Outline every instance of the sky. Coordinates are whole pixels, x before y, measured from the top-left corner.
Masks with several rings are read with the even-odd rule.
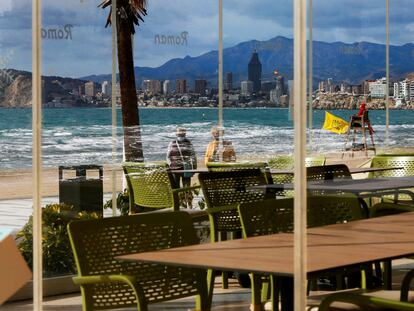
[[[42,44],[42,60],[43,74],[77,77],[93,74],[111,73],[111,28],[104,28],[108,11],[96,7],[101,0],[42,0],[42,33],[44,37]],[[173,58],[199,55],[212,50],[217,50],[218,42],[218,0],[149,0],[148,13],[144,23],[137,28],[137,33],[134,38],[134,57],[136,66],[156,67]],[[379,43],[385,43],[385,0],[313,0],[314,28],[314,40],[330,42],[340,41],[350,43],[365,41]],[[292,0],[223,0],[224,32],[224,47],[230,47],[241,42],[251,40],[268,40],[277,36],[293,37],[293,13]],[[0,68],[13,68],[31,71],[31,0],[0,0]],[[413,42],[414,34],[414,25],[412,0],[392,0],[390,4],[390,22],[391,44],[400,45]]]

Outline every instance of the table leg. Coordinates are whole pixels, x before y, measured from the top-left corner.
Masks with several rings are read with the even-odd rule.
[[[293,309],[293,295],[294,285],[293,278],[291,277],[279,277],[280,283],[281,304],[281,310],[284,311],[292,311]]]

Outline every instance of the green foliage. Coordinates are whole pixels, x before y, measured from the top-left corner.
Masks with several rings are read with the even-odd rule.
[[[125,190],[117,195],[117,208],[121,215],[121,216],[125,216],[129,215],[129,196],[128,191],[126,188]],[[106,209],[112,209],[112,199],[110,199],[104,204],[103,208]]]
[[[48,277],[66,274],[72,274],[76,272],[75,264],[67,231],[67,226],[70,221],[89,219],[100,217],[95,213],[82,212],[76,213],[72,206],[64,204],[50,204],[42,208],[42,236],[43,258],[44,276]],[[16,238],[19,249],[29,266],[33,267],[33,220],[32,215],[21,231],[17,233]]]

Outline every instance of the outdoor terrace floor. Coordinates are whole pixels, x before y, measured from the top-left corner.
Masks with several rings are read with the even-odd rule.
[[[230,278],[229,289],[225,290],[221,289],[221,278],[217,276],[213,299],[213,306],[212,311],[246,311],[250,310],[250,289],[244,289],[239,287],[236,280]],[[65,295],[48,297],[44,298],[44,311],[78,311],[82,310],[82,300],[80,294]],[[191,297],[173,301],[150,305],[149,309],[152,311],[182,311],[193,310],[195,305],[195,297]],[[402,278],[409,270],[414,269],[414,259],[401,259],[393,261],[393,288],[398,290],[401,283]],[[33,311],[33,305],[31,300],[26,300],[8,303],[0,307],[0,311]],[[311,292],[311,295],[324,294],[328,292]],[[132,308],[122,310],[137,310]]]

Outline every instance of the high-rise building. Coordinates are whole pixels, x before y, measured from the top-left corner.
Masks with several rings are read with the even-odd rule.
[[[203,79],[198,79],[196,80],[195,81],[195,92],[196,94],[205,95],[206,93],[206,91],[207,81]]]
[[[176,93],[179,94],[183,94],[187,93],[187,81],[184,79],[177,79],[176,82]]]
[[[143,80],[142,84],[142,88],[143,92],[149,93],[152,94],[160,94],[161,92],[161,81],[157,80]]]
[[[171,90],[171,84],[170,80],[165,80],[163,84],[163,94],[166,95],[170,94]]]
[[[85,83],[85,95],[88,96],[92,97],[96,95],[96,91],[95,84],[93,81],[90,81]]]
[[[252,55],[252,56],[248,65],[248,80],[253,82],[253,93],[259,94],[258,93],[260,92],[261,88],[262,63],[261,65],[258,54],[256,50],[255,50]]]
[[[224,85],[224,89],[228,91],[232,91],[233,89],[233,73],[231,72],[227,72],[226,75],[226,77]]]
[[[111,82],[107,81],[104,81],[102,84],[102,94],[107,95],[111,95],[112,93],[112,87]]]
[[[248,96],[252,94],[253,92],[254,86],[252,81],[242,81],[241,84],[241,94],[244,96]]]

